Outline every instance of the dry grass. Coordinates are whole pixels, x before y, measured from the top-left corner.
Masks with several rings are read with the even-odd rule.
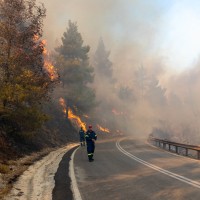
[[[10,170],[9,166],[4,164],[0,164],[0,173],[3,174],[7,174],[11,171]]]
[[[12,187],[10,184],[8,185],[7,185],[3,188],[0,189],[0,199],[3,199],[4,196],[9,193]]]
[[[2,180],[0,180],[1,181],[3,181],[5,185],[4,186],[3,188],[0,188],[0,199],[1,199],[6,195],[9,193],[12,188],[13,184],[25,170],[27,170],[29,166],[33,164],[37,161],[41,159],[49,153],[54,150],[56,149],[54,148],[47,148],[43,150],[42,151],[33,153],[29,155],[27,155],[17,160],[1,161],[4,163],[0,163],[0,174],[2,174]]]

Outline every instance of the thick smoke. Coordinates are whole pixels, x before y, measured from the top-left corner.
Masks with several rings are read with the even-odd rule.
[[[198,90],[200,83],[198,78],[200,74],[199,69],[199,64],[195,64],[191,69],[178,74],[174,73],[172,68],[168,68],[170,64],[167,52],[162,51],[164,37],[161,36],[166,29],[165,24],[167,20],[165,15],[173,4],[173,1],[166,2],[157,0],[148,1],[134,0],[110,0],[106,1],[98,0],[93,1],[89,0],[59,0],[55,1],[37,0],[44,4],[47,10],[47,15],[44,26],[44,38],[47,38],[48,47],[52,50],[60,43],[60,39],[67,26],[69,20],[77,22],[79,30],[84,39],[84,43],[90,45],[91,49],[90,54],[90,59],[93,64],[93,60],[100,36],[102,36],[106,49],[112,51],[109,58],[113,64],[113,84],[106,80],[96,72],[95,76],[97,77],[95,84],[97,95],[100,105],[97,109],[98,115],[102,115],[102,123],[113,131],[126,132],[138,136],[146,136],[153,131],[156,136],[161,137],[168,137],[171,139],[193,143],[196,139],[200,126],[198,123],[200,116],[199,94]],[[126,88],[132,95],[128,100],[129,96],[121,98],[119,94],[120,88]]]

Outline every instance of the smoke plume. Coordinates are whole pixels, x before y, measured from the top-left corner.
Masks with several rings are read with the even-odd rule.
[[[157,137],[168,137],[174,140],[184,141],[192,143],[196,142],[200,142],[197,138],[200,127],[198,123],[200,116],[200,95],[198,91],[200,83],[200,79],[199,62],[188,62],[188,66],[187,70],[176,70],[183,64],[177,62],[183,50],[188,48],[183,44],[175,45],[174,40],[173,30],[170,30],[169,22],[174,14],[174,10],[179,9],[184,13],[185,9],[189,9],[184,1],[180,8],[178,1],[155,1],[127,0],[123,1],[117,0],[110,0],[106,1],[98,0],[93,1],[89,0],[59,0],[55,1],[37,0],[44,4],[47,10],[47,15],[44,25],[44,37],[48,43],[48,48],[52,50],[61,43],[61,37],[67,26],[69,20],[77,22],[79,31],[83,37],[84,43],[91,47],[90,56],[90,60],[95,68],[94,56],[98,43],[100,37],[102,37],[107,50],[111,52],[109,58],[112,63],[113,72],[112,83],[107,80],[96,72],[95,87],[100,104],[96,111],[104,124],[114,132],[125,132],[137,136],[146,136],[153,131]],[[179,47],[180,51],[175,55],[171,53]],[[175,34],[177,41],[180,35]],[[168,48],[171,43],[174,49]],[[177,16],[177,23],[181,24]],[[127,96],[126,91],[132,94]],[[198,55],[199,51],[194,54]]]

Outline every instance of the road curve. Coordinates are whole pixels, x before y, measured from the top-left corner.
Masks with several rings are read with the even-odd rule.
[[[131,138],[120,139],[118,138],[109,139],[99,140],[96,145],[95,157],[95,161],[91,163],[87,161],[87,153],[85,147],[80,147],[75,153],[73,162],[76,181],[81,197],[78,199],[87,200],[137,200],[167,200],[171,199],[182,200],[199,200],[200,196],[200,161],[174,155],[160,149],[155,148],[149,145],[144,141]]]

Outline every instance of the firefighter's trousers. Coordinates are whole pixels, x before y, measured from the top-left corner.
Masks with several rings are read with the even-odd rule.
[[[95,148],[95,146],[94,142],[87,142],[87,147],[88,159],[91,160],[93,159],[94,152]]]

